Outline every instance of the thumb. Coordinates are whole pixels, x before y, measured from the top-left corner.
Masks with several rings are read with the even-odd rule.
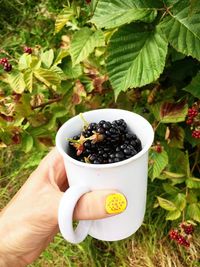
[[[118,214],[122,212],[126,209],[127,203],[125,196],[117,191],[109,190],[96,190],[85,194],[80,198],[75,207],[73,218],[76,220],[92,220],[105,218],[114,215]]]

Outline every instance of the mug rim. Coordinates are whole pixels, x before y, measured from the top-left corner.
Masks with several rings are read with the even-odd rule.
[[[87,114],[91,113],[95,111],[107,110],[111,112],[113,111],[120,110],[118,111],[134,114],[134,116],[138,117],[145,122],[149,129],[149,137],[146,144],[145,145],[142,150],[132,157],[119,162],[103,164],[90,164],[78,161],[67,154],[62,147],[60,140],[60,136],[64,129],[65,129],[66,125],[79,116],[81,115],[79,114],[73,117],[68,120],[61,126],[57,132],[56,137],[56,146],[61,155],[65,158],[72,163],[81,167],[85,167],[94,169],[105,168],[114,168],[123,165],[125,165],[131,162],[136,160],[141,157],[148,151],[152,144],[154,139],[154,133],[153,129],[151,125],[145,118],[138,114],[137,113],[126,110],[116,108],[107,108],[101,109],[103,108],[99,109],[96,109],[84,112],[81,114]]]

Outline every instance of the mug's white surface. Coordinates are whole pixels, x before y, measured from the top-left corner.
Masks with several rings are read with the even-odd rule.
[[[109,218],[92,221],[89,234],[94,237],[101,240],[112,241],[123,239],[133,234],[141,225],[144,217],[146,204],[147,183],[148,161],[148,150],[152,143],[153,142],[154,134],[152,127],[144,118],[134,113],[128,111],[117,109],[100,109],[84,113],[84,118],[89,122],[98,122],[103,119],[104,120],[112,121],[116,119],[125,119],[130,131],[135,133],[142,142],[142,151],[133,157],[124,161],[118,163],[108,164],[100,164],[98,165],[82,163],[70,157],[66,154],[68,143],[67,138],[71,138],[82,130],[83,122],[79,115],[74,117],[65,123],[59,130],[56,137],[56,146],[64,158],[65,166],[70,186],[75,185],[81,185],[89,187],[91,190],[98,189],[113,189],[118,190],[125,195],[128,204],[126,210],[122,213]]]

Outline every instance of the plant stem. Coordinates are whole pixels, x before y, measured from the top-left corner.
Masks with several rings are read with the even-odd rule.
[[[48,105],[53,103],[58,102],[63,98],[61,97],[57,97],[57,98],[49,100],[49,101],[35,106],[31,108],[34,109],[32,110],[39,108],[43,108]]]
[[[193,165],[191,170],[191,174],[193,174],[194,170],[198,165],[199,156],[200,152],[200,146],[198,146],[197,149],[195,159],[195,161]]]

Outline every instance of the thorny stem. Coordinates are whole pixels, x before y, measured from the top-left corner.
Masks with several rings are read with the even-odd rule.
[[[48,102],[42,103],[31,108],[34,109],[32,110],[39,108],[43,108],[48,105],[53,103],[58,102],[63,99],[61,98],[63,97],[57,97],[57,98],[49,100]]]

